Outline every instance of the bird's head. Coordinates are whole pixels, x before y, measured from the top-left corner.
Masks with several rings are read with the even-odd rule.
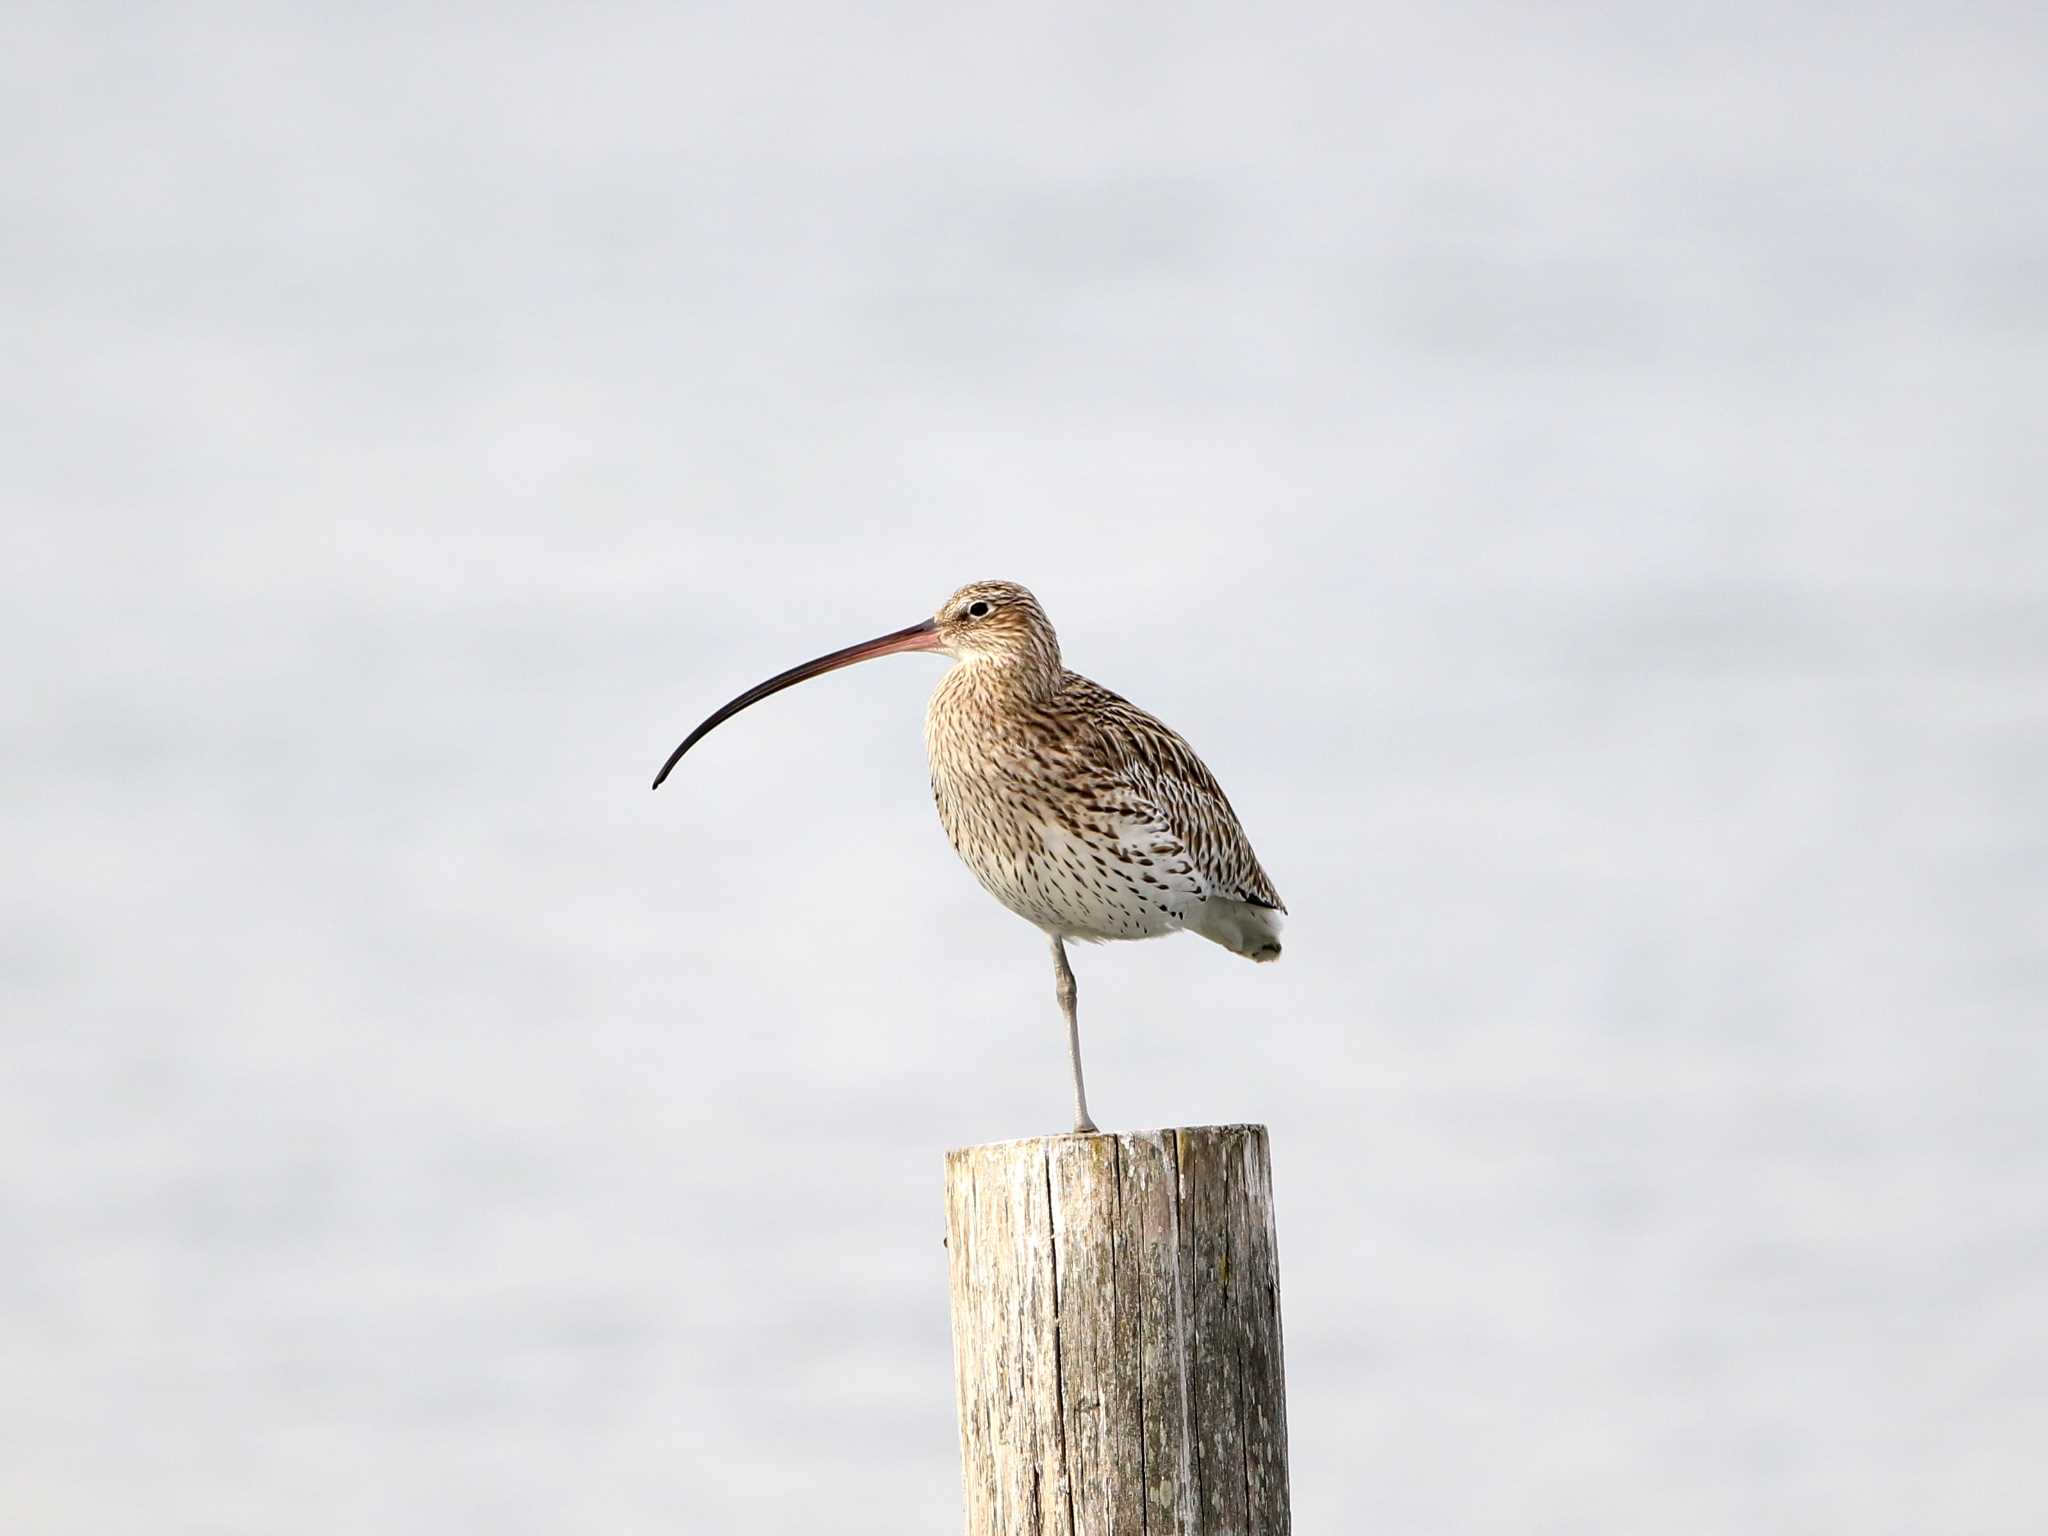
[[[959,662],[971,664],[1020,665],[1037,672],[1057,674],[1060,654],[1054,630],[1032,593],[1018,584],[1005,581],[980,581],[960,588],[941,606],[933,619],[939,648]]]
[[[970,584],[953,594],[933,617],[904,629],[822,656],[772,677],[729,702],[695,728],[670,756],[653,782],[657,789],[684,754],[715,726],[756,702],[797,683],[875,657],[909,651],[939,652],[964,665],[1002,667],[1006,676],[1022,680],[1029,687],[1045,687],[1059,675],[1059,652],[1053,629],[1030,591],[1012,582],[990,581]]]

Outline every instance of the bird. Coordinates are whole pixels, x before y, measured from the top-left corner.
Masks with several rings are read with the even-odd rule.
[[[720,724],[778,691],[847,666],[891,654],[929,651],[952,659],[929,702],[924,732],[934,804],[950,844],[990,895],[1049,936],[1072,1077],[1074,1134],[1098,1132],[1087,1106],[1077,1015],[1077,988],[1066,944],[1154,938],[1185,930],[1259,963],[1278,960],[1283,903],[1216,779],[1184,739],[1153,715],[1064,666],[1054,627],[1031,591],[1011,581],[978,581],[956,590],[929,619],[779,672],[712,712],[673,750],[652,783],[657,791],[686,753]]]

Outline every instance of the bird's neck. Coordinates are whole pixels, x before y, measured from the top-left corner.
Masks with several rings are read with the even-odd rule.
[[[1057,689],[1063,674],[1056,655],[1050,658],[1006,656],[965,657],[956,663],[944,680],[947,690],[959,697],[971,697],[992,703],[1037,704],[1049,700]]]

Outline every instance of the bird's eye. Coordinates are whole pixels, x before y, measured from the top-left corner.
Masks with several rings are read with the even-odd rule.
[[[973,618],[986,617],[992,610],[992,605],[984,600],[977,600],[968,606],[966,612],[968,617]]]

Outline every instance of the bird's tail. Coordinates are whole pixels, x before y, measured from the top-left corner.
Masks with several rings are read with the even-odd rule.
[[[1274,908],[1212,895],[1186,915],[1185,924],[1188,929],[1236,953],[1261,963],[1277,960],[1282,951],[1279,935],[1282,914]]]

